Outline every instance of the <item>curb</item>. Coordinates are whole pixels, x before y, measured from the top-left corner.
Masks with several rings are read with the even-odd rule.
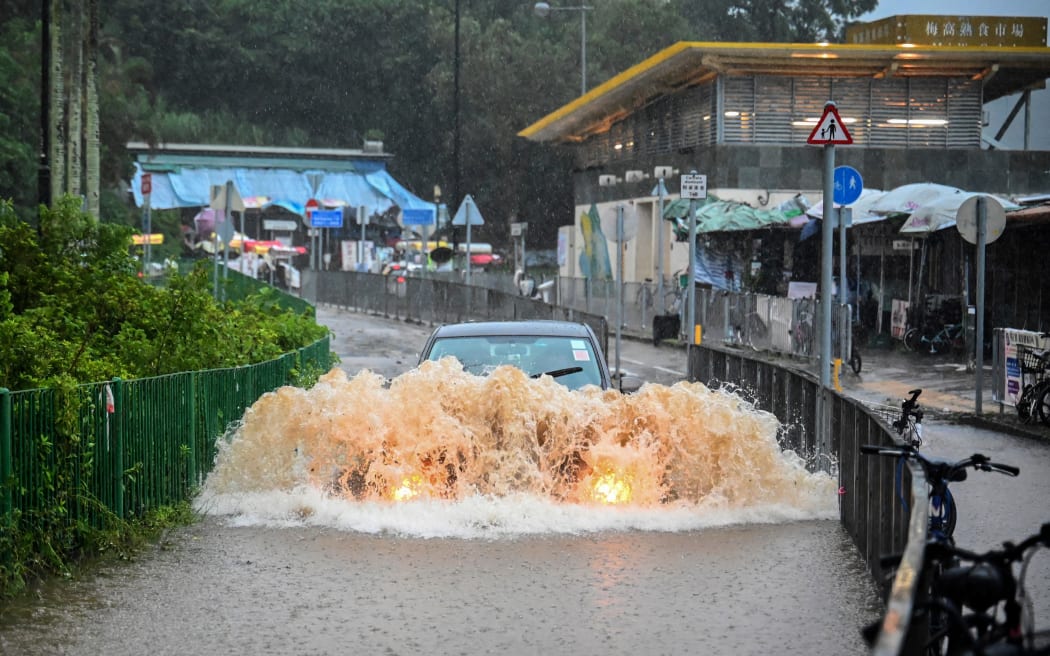
[[[1039,431],[1023,426],[1015,425],[1011,423],[994,421],[982,416],[968,414],[945,417],[944,419],[953,423],[967,425],[987,430],[1005,433],[1050,444],[1050,433]]]

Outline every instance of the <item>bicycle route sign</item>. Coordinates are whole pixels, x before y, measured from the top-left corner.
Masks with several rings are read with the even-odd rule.
[[[863,189],[863,179],[860,173],[855,168],[848,166],[839,166],[834,169],[833,176],[833,199],[835,203],[841,206],[847,206],[856,202],[861,196]]]

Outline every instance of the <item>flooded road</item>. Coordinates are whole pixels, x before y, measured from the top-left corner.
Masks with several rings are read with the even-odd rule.
[[[196,503],[202,521],[174,531],[134,563],[108,566],[73,581],[58,582],[8,607],[0,620],[0,652],[7,654],[418,654],[674,654],[864,654],[858,628],[879,615],[874,588],[838,522],[834,481],[806,475],[796,459],[770,445],[766,416],[686,385],[633,396],[630,403],[598,393],[569,397],[558,384],[493,374],[485,383],[457,378],[459,397],[445,398],[424,371],[405,378],[429,328],[321,309],[319,319],[333,328],[343,371],[308,393],[290,391],[253,407]],[[602,446],[580,460],[591,471],[610,458],[631,481],[637,498],[621,506],[598,503],[558,477],[565,463],[559,452]],[[456,476],[418,487],[409,503],[392,502],[385,494],[405,486],[401,466],[434,463],[427,427],[462,441]],[[682,353],[633,343],[640,352],[629,356],[625,343],[624,362],[637,361],[637,374],[674,378]],[[368,470],[385,472],[360,489],[331,485],[349,467],[370,457]],[[615,427],[633,415],[647,417],[639,437],[617,437]],[[651,462],[682,475],[650,485],[643,480]],[[689,416],[708,412],[707,422],[654,421],[670,408]],[[487,406],[475,384],[501,385],[500,404]],[[481,418],[494,411],[512,419],[490,433]],[[692,458],[704,458],[712,475],[696,478]],[[498,437],[504,458],[493,463],[486,445]],[[395,380],[387,387],[360,374],[363,368]],[[454,373],[444,370],[431,373],[449,382]],[[736,433],[719,432],[729,421]],[[387,420],[370,421],[368,411]]]
[[[426,539],[309,528],[236,527],[214,517],[172,533],[162,546],[132,564],[108,568],[83,581],[70,582],[44,594],[0,633],[3,654],[135,655],[202,654],[861,654],[854,627],[872,615],[862,600],[870,595],[862,570],[832,521],[811,521],[669,533],[636,531],[491,540]],[[805,585],[799,586],[800,570],[808,571]]]

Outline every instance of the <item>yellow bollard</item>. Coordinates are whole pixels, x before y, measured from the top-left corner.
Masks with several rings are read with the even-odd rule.
[[[835,358],[833,361],[833,381],[834,387],[839,393],[843,392],[840,382],[839,375],[841,368],[843,362],[841,358]]]
[[[697,345],[701,344],[702,340],[702,325],[696,325],[694,329],[694,344]]]

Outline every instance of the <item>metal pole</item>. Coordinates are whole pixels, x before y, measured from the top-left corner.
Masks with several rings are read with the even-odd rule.
[[[986,196],[978,196],[977,203],[977,259],[976,340],[975,415],[982,415],[983,385],[984,305],[985,301],[985,261],[987,206]]]
[[[50,70],[52,65],[51,56],[51,0],[42,0],[41,68],[40,107],[40,122],[41,138],[38,169],[38,203],[50,208],[52,199],[50,158],[51,142],[51,119],[52,115],[51,98],[51,85]]]
[[[842,307],[848,304],[847,270],[846,255],[846,238],[847,234],[846,230],[849,208],[845,207],[839,207],[836,216],[839,226],[839,303]],[[838,308],[839,322],[839,333],[838,337],[839,349],[839,355],[844,361],[848,361],[847,326],[844,325],[842,308]],[[845,312],[845,319],[849,320],[849,314]]]
[[[833,298],[831,293],[833,264],[833,236],[832,221],[835,210],[833,199],[833,181],[835,162],[834,145],[829,143],[824,146],[824,187],[822,233],[822,265],[820,289],[821,319],[821,347],[819,361],[821,387],[827,389],[830,385],[830,380],[832,308]]]
[[[226,282],[228,277],[229,245],[228,240],[224,238],[223,253],[223,283],[222,300],[226,300]],[[232,181],[226,181],[225,211],[224,220],[230,222],[232,228],[231,205],[231,193]]]
[[[586,40],[586,12],[588,8],[585,6],[580,6],[581,20],[581,96],[586,94],[587,88]]]
[[[622,328],[624,321],[624,299],[623,288],[624,284],[623,273],[624,264],[623,259],[624,225],[624,205],[620,203],[617,207],[617,231],[616,235],[617,253],[617,322],[615,335],[616,343],[616,374],[619,387],[622,391],[621,351]]]
[[[657,271],[658,275],[657,294],[658,309],[661,315],[667,310],[663,305],[665,296],[664,287],[664,227],[663,223],[664,203],[666,192],[666,187],[662,176],[658,181],[657,189],[659,194],[657,224],[658,224],[657,235]]]
[[[687,337],[690,347],[696,343],[696,300],[695,273],[697,249],[696,245],[697,231],[696,218],[697,204],[696,199],[690,199],[689,208],[690,223],[688,281],[687,291],[688,313]]]
[[[466,284],[471,285],[471,218],[469,212],[467,214],[466,237]]]

